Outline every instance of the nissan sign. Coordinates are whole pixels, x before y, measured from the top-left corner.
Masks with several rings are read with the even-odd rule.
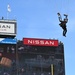
[[[44,46],[58,46],[58,40],[45,39],[41,39],[29,38],[23,38],[23,43],[26,45],[31,45]]]

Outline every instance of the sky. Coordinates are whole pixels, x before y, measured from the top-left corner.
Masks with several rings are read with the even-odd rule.
[[[74,46],[75,38],[75,8],[74,10],[75,1],[73,0],[0,0],[0,19],[1,19],[3,15],[4,19],[15,19],[17,22],[17,36],[16,36],[18,40],[22,40],[23,37],[34,38],[51,39],[57,39],[63,43],[64,45],[65,61],[65,65],[66,75],[71,75],[75,74],[74,72],[75,70],[75,52],[74,48],[75,44]],[[62,32],[63,32],[59,25],[59,22],[57,14],[59,11],[62,16],[63,19],[64,17],[63,13],[64,14],[68,14],[68,18],[69,20],[67,24],[67,30],[68,28],[67,36],[65,37],[62,36]],[[7,5],[9,4],[10,6],[11,12],[9,12],[9,14],[8,12],[7,9]],[[7,14],[8,13],[8,16]]]

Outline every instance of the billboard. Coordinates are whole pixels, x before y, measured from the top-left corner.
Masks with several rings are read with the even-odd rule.
[[[16,67],[16,43],[17,43],[17,40],[16,39],[6,39],[6,40],[4,38],[5,42],[2,42],[0,41],[0,75],[4,75],[6,73],[6,75],[12,75],[13,74],[13,75],[16,75],[17,72],[17,70],[16,70],[17,67]],[[15,40],[15,44],[13,40]],[[5,41],[8,40],[8,42]],[[1,39],[0,39],[1,40]],[[9,42],[10,41],[10,42]],[[13,42],[12,41],[13,41]]]
[[[0,35],[7,35],[12,36],[16,36],[16,21],[4,20],[0,20]]]
[[[45,46],[58,46],[58,40],[54,40],[46,39],[41,39],[29,38],[23,38],[23,43],[27,45],[32,45]]]

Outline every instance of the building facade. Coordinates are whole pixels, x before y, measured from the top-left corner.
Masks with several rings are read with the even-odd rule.
[[[17,46],[18,57],[17,55],[18,59],[17,57],[18,65],[17,63],[18,67],[18,74],[21,75],[65,75],[65,70],[64,55],[64,47],[63,43],[59,42],[57,41],[59,40],[45,39],[38,39],[30,38],[32,39],[28,38],[24,38],[22,41],[18,41]]]

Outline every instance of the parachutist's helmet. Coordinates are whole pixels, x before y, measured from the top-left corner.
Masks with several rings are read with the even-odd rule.
[[[67,21],[65,18],[64,21]]]

